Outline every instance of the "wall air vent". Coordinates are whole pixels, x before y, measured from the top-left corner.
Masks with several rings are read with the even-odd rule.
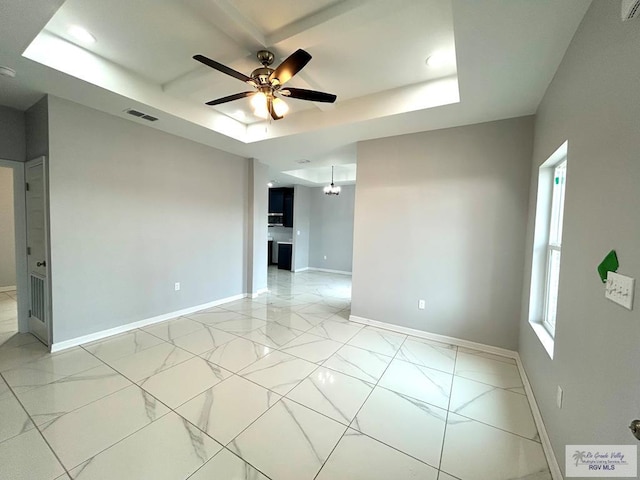
[[[630,20],[639,16],[640,16],[640,0],[622,0],[622,5],[621,16],[623,21]]]
[[[306,159],[302,159],[294,161],[299,164],[306,164],[311,163],[310,160]]]
[[[158,118],[133,109],[126,109],[124,112],[130,115],[149,121],[153,122],[158,120]]]

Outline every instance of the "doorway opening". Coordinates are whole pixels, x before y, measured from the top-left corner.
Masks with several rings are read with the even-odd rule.
[[[0,166],[0,345],[6,341],[18,332],[18,312],[16,266],[16,236],[14,190],[14,168]]]

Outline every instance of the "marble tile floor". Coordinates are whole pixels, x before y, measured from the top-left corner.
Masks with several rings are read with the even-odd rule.
[[[245,299],[53,354],[28,334],[0,333],[0,478],[39,480],[77,479],[232,480],[385,480],[389,479],[460,480],[552,479],[514,360],[349,322],[351,280],[348,276],[315,272],[293,273],[269,269],[269,292],[255,299]]]

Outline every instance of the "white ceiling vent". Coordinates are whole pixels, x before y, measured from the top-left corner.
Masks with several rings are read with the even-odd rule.
[[[622,5],[621,16],[623,21],[630,20],[639,16],[640,16],[640,0],[622,0]]]
[[[124,112],[130,115],[149,121],[153,122],[158,120],[158,118],[144,113],[134,109],[126,109]]]

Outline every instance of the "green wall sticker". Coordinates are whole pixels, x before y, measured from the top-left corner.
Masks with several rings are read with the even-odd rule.
[[[605,257],[602,262],[598,265],[597,269],[601,279],[603,283],[606,283],[608,271],[616,272],[619,266],[617,255],[615,250],[611,250]]]

